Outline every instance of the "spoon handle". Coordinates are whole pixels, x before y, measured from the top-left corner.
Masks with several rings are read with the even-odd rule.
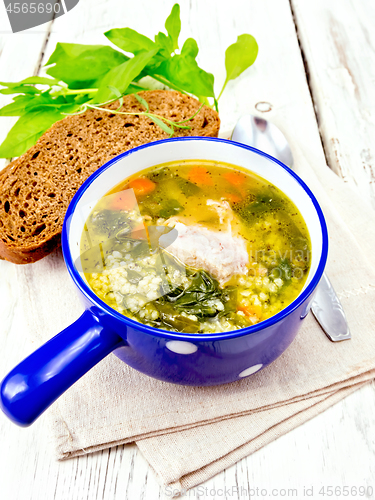
[[[326,274],[324,273],[316,291],[314,299],[312,303],[311,310],[316,319],[329,339],[334,342],[351,339],[351,335],[342,305],[333,287]]]

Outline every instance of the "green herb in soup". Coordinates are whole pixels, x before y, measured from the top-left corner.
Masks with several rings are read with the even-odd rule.
[[[81,259],[86,278],[95,293],[110,306],[130,318],[155,327],[184,333],[214,333],[234,330],[247,327],[266,319],[282,310],[298,296],[306,280],[310,265],[310,241],[307,227],[296,206],[276,187],[257,175],[229,164],[197,160],[189,160],[161,165],[147,169],[125,180],[99,201],[87,220],[81,243]]]

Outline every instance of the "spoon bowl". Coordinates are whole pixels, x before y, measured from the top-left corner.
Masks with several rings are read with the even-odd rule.
[[[293,163],[293,156],[288,142],[281,130],[275,125],[262,118],[251,115],[244,115],[237,123],[232,133],[231,140],[254,147],[272,156],[288,166],[292,169]]]
[[[237,123],[231,135],[231,140],[254,147],[272,156],[292,169],[293,167],[293,158],[290,146],[284,135],[277,126],[264,119],[251,115],[244,115]],[[351,339],[351,334],[347,322],[343,308],[333,287],[326,274],[324,272],[320,284],[317,288],[317,292],[311,305],[311,309],[315,317],[323,330],[329,339],[333,342]]]

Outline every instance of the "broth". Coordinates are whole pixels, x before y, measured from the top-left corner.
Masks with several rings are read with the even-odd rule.
[[[243,328],[264,320],[279,312],[294,300],[303,288],[309,270],[311,247],[307,226],[293,202],[276,187],[256,174],[229,164],[198,160],[185,160],[149,168],[126,179],[99,201],[87,219],[81,242],[81,260],[86,279],[95,293],[110,306],[130,318],[148,325],[169,330],[188,333],[215,333]]]

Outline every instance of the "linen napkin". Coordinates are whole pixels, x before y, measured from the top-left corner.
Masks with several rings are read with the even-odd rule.
[[[252,376],[227,385],[211,387],[185,387],[154,380],[130,368],[111,354],[77,382],[48,410],[58,458],[64,459],[129,442],[136,442],[162,483],[178,490],[190,488],[202,482],[329,407],[375,377],[375,338],[373,331],[375,316],[375,278],[373,249],[375,245],[375,216],[356,194],[325,166],[317,166],[314,174],[302,152],[297,152],[299,173],[308,183],[320,201],[329,226],[330,246],[327,272],[344,306],[352,334],[352,340],[339,343],[330,342],[310,314],[294,342],[274,363]],[[35,264],[16,268],[28,322],[29,334],[42,343],[68,325],[82,313],[73,285],[65,268],[60,250]]]

